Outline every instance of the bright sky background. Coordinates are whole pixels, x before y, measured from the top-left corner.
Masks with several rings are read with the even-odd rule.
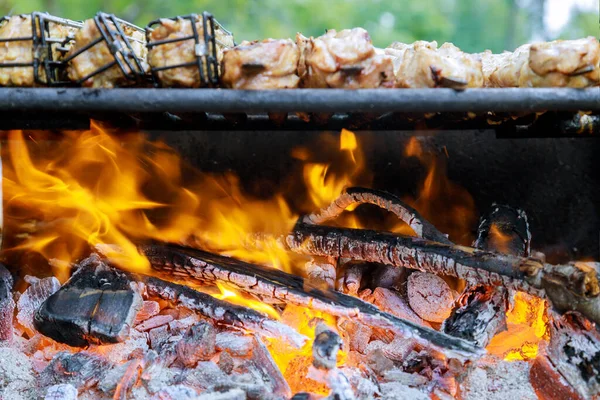
[[[545,25],[550,32],[554,33],[558,31],[568,22],[571,11],[574,7],[578,7],[582,9],[592,11],[594,10],[598,12],[600,7],[600,0],[547,0],[546,5]]]

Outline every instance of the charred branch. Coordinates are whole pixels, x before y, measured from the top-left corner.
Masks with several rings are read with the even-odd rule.
[[[413,337],[425,346],[433,346],[454,357],[465,357],[474,356],[480,353],[480,349],[467,342],[421,326],[413,322],[382,312],[372,305],[361,300],[332,290],[323,290],[310,286],[300,277],[288,274],[282,271],[243,262],[238,260],[201,251],[177,246],[164,246],[153,245],[142,247],[142,251],[147,255],[154,269],[172,277],[191,278],[203,283],[226,282],[244,292],[268,301],[273,301],[307,307],[338,317],[353,318],[379,328],[391,330],[405,337]]]
[[[451,243],[446,236],[425,219],[413,208],[403,203],[402,200],[390,193],[371,189],[354,187],[346,189],[341,195],[328,206],[314,213],[307,215],[303,218],[303,223],[319,225],[336,218],[341,214],[349,207],[364,204],[370,204],[375,205],[392,213],[408,225],[415,233],[419,237],[438,242],[447,244]]]
[[[289,249],[298,253],[316,256],[342,257],[355,260],[380,263],[460,278],[471,284],[482,284],[523,291],[534,295],[548,298],[554,303],[555,299],[565,306],[569,305],[579,311],[594,322],[600,322],[600,309],[598,276],[594,268],[583,265],[551,265],[535,259],[500,254],[463,246],[448,245],[427,240],[384,232],[298,224],[292,232],[283,238],[284,245]],[[560,292],[556,289],[557,285],[561,288]]]

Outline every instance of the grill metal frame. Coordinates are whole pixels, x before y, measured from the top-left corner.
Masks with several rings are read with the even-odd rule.
[[[21,17],[30,16],[32,25],[32,35],[27,37],[5,38],[0,38],[0,43],[23,41],[31,41],[33,59],[32,62],[0,62],[0,68],[29,67],[33,68],[34,82],[41,85],[52,86],[72,86],[74,83],[70,81],[60,79],[67,64],[66,60],[53,60],[52,45],[59,43],[62,46],[74,40],[74,37],[68,36],[64,38],[54,38],[50,36],[50,23],[79,29],[83,26],[82,22],[70,20],[53,16],[47,13],[39,12],[33,12],[30,14],[20,14]],[[45,76],[44,80],[40,73],[40,66],[44,68]],[[58,51],[66,53],[67,49],[58,47]],[[4,16],[1,21],[8,21],[10,17]]]
[[[122,28],[123,24],[145,35],[144,29],[128,22],[120,19],[111,14],[102,12],[98,12],[94,18],[94,21],[100,33],[100,36],[85,46],[77,50],[63,61],[66,64],[93,47],[104,41],[106,44],[114,59],[86,76],[74,82],[77,85],[81,85],[87,80],[117,65],[126,79],[133,82],[140,82],[148,79],[144,70],[143,61],[137,57],[131,45],[130,40],[137,40],[126,35]]]
[[[113,112],[127,113],[146,112],[176,112],[257,113],[280,112],[349,113],[374,113],[381,114],[391,112],[408,113],[461,112],[505,112],[528,113],[544,111],[600,111],[600,87],[585,89],[549,88],[535,88],[469,89],[462,91],[441,88],[429,89],[361,89],[357,90],[335,89],[262,90],[258,91],[223,89],[184,89],[128,88],[101,89],[85,88],[0,88],[0,111],[17,111]]]
[[[201,84],[206,87],[215,87],[219,82],[219,67],[217,57],[217,45],[215,33],[215,26],[217,26],[226,33],[231,34],[215,19],[211,13],[205,11],[201,14],[203,30],[201,37],[196,26],[196,21],[201,17],[197,14],[192,14],[168,18],[174,21],[181,19],[189,20],[192,28],[192,35],[182,37],[151,42],[149,36],[151,32],[156,26],[161,24],[161,18],[150,22],[146,28],[147,47],[149,51],[154,47],[167,44],[191,40],[195,42],[195,61],[191,62],[168,65],[160,67],[151,67],[151,71],[156,87],[160,86],[160,81],[157,72],[178,68],[197,66]],[[209,29],[205,29],[208,25]],[[203,51],[200,49],[207,49]]]

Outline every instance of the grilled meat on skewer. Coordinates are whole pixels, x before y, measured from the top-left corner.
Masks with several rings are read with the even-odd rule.
[[[462,52],[459,48],[450,43],[444,43],[439,49],[436,42],[418,41],[412,44],[394,43],[383,51],[394,58],[394,72],[396,79],[396,87],[405,88],[419,88],[448,87],[458,89],[463,89],[469,87],[479,87],[483,86],[482,62],[479,56]]]
[[[15,63],[32,64],[34,59],[34,45],[32,27],[32,14],[10,16],[0,24],[0,64],[10,64]],[[70,40],[74,35],[78,28],[48,21],[48,32],[38,25],[37,33],[55,41],[51,44],[52,60],[59,61],[63,59],[66,51],[71,45]],[[0,68],[0,86],[32,86],[36,84],[34,72],[33,65],[27,66],[4,67]],[[47,82],[46,73],[41,62],[38,68],[38,76],[43,82]],[[1,41],[9,38],[30,38],[22,41]],[[44,57],[48,54],[42,51],[40,57],[42,62]],[[37,25],[40,19],[35,19]]]
[[[268,39],[261,42],[244,42],[233,48],[224,51],[222,65],[222,84],[226,87],[237,89],[281,89],[298,87],[299,79],[297,73],[299,57],[299,49],[291,39],[280,40]]]
[[[101,37],[99,29],[95,19],[90,19],[85,21],[83,26],[77,33],[75,37],[75,44],[66,56],[69,60],[68,73],[70,79],[77,82],[82,81],[82,85],[96,88],[101,87],[110,88],[135,83],[135,80],[128,79],[126,75],[142,75],[147,72],[149,68],[146,62],[147,51],[144,32],[118,20],[119,26],[126,35],[128,43],[134,51],[128,56],[116,56],[112,53],[106,40],[102,40],[79,54],[76,53]],[[120,57],[123,61],[126,57],[130,63],[123,62],[124,70],[122,70],[117,63],[106,70],[90,76],[107,65],[115,61],[115,57]],[[111,46],[122,50],[124,55],[129,53],[127,44],[118,36]],[[117,28],[111,19],[105,19],[106,23],[104,29],[117,33]],[[139,62],[141,70],[136,67]],[[129,65],[134,66],[133,71]]]
[[[212,42],[204,43],[205,32],[202,16],[194,16],[196,31],[200,40],[200,49],[196,49],[196,43],[193,37],[193,29],[191,19],[179,17],[175,19],[160,19],[160,25],[148,33],[149,44],[148,61],[152,68],[157,68],[190,63],[196,63],[198,55],[211,56],[214,52],[219,66],[223,57],[223,50],[234,46],[233,36],[212,19],[211,20],[214,26],[216,49],[212,49]],[[162,86],[169,87],[188,87],[195,88],[207,85],[202,81],[198,64],[183,67],[171,68],[157,71],[155,75]],[[149,46],[154,42],[172,40],[186,37],[192,37],[189,39]],[[203,58],[203,67],[207,74],[210,67],[205,56]],[[210,25],[205,28],[210,30]],[[198,50],[202,54],[197,54]]]
[[[500,54],[493,54],[488,51],[482,54],[483,58],[483,69],[487,86],[492,87],[564,87],[583,88],[598,85],[600,81],[600,45],[597,38],[592,37],[575,40],[559,40],[551,42],[524,45],[518,48],[513,52],[507,52]]]
[[[309,88],[347,88],[351,89],[368,88],[393,87],[394,82],[393,65],[392,57],[376,51],[366,30],[358,28],[339,31],[330,30],[324,35],[317,38],[307,38],[300,34],[296,38],[301,54],[298,72],[301,79],[301,86]]]

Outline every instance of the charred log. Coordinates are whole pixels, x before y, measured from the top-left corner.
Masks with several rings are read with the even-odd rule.
[[[316,368],[330,370],[336,367],[338,353],[342,344],[342,340],[338,333],[330,329],[324,323],[319,323],[316,328],[315,333],[315,337],[312,348],[313,364]]]
[[[121,342],[128,337],[130,328],[133,324],[137,311],[142,307],[142,299],[140,294],[133,290],[131,282],[125,275],[99,262],[97,256],[87,259],[80,263],[80,267],[66,284],[43,303],[35,314],[34,321],[36,329],[43,334],[63,343],[73,346],[83,347],[91,343],[101,344]]]
[[[446,333],[472,341],[480,346],[485,347],[495,335],[506,328],[506,313],[508,306],[507,291],[504,287],[484,286],[479,285],[470,288],[463,293],[451,315],[443,324],[442,329]],[[493,209],[489,215],[481,220],[478,230],[478,236],[474,243],[474,247],[485,250],[495,251],[501,253],[524,257],[529,255],[531,236],[527,219],[524,212],[507,206],[494,205]]]
[[[555,305],[555,300],[580,312],[594,322],[600,322],[600,289],[597,272],[594,268],[583,265],[550,265],[536,259],[499,254],[464,246],[448,245],[427,240],[384,232],[302,224],[298,224],[292,232],[282,239],[288,249],[301,254],[347,258],[355,260],[380,263],[460,278],[471,284],[482,284],[523,291],[534,295],[547,298]],[[557,286],[561,288],[559,293]]]
[[[142,251],[147,255],[153,268],[171,277],[191,278],[204,283],[226,282],[238,288],[242,291],[256,296],[264,300],[298,305],[321,311],[338,317],[355,318],[373,326],[393,331],[406,337],[413,337],[426,346],[433,346],[455,357],[467,357],[479,354],[480,349],[467,342],[380,311],[375,307],[359,299],[331,290],[323,290],[310,286],[300,277],[288,274],[282,271],[254,265],[230,258],[178,246],[163,246],[154,245],[142,247]]]
[[[600,334],[593,325],[574,314],[568,314],[561,317],[554,318],[550,326],[551,336],[547,351],[549,359],[556,369],[583,398],[596,398],[600,393]]]
[[[199,313],[213,320],[219,324],[236,329],[251,330],[269,337],[278,337],[297,347],[302,346],[307,339],[286,325],[270,318],[259,312],[243,307],[231,304],[185,286],[170,282],[154,277],[136,274],[127,273],[132,279],[143,283],[145,290],[149,295],[173,302]]]

